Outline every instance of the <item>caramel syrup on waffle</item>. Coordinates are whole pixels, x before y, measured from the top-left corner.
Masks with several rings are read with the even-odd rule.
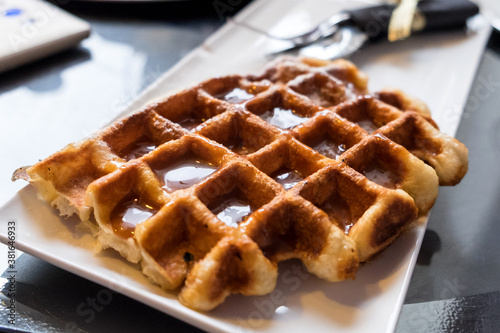
[[[344,144],[337,144],[327,139],[320,142],[320,143],[313,147],[313,149],[317,151],[321,154],[325,156],[333,159],[337,159],[341,154],[347,150],[346,145]]]
[[[347,204],[337,195],[333,195],[323,203],[320,207],[337,225],[337,226],[347,234],[348,234],[350,229],[354,224],[355,218],[354,220],[347,208]]]
[[[231,140],[225,144],[226,147],[232,151],[238,154],[243,155],[248,155],[257,151],[260,148],[251,145],[247,142],[239,137],[236,137]]]
[[[227,145],[227,148],[238,154],[243,155],[248,155],[258,150],[253,147],[251,147],[247,145],[241,140],[238,142],[237,142],[230,144]]]
[[[173,192],[180,189],[184,189],[196,184],[205,179],[218,169],[214,166],[207,163],[196,160],[186,160],[165,169],[158,171],[160,177],[164,180],[164,184],[163,188],[168,192]]]
[[[298,183],[303,180],[303,178],[298,172],[285,169],[279,169],[274,175],[273,179],[277,182],[284,187],[285,190],[288,190],[295,186]]]
[[[235,198],[231,198],[220,205],[214,209],[214,214],[216,214],[217,218],[223,222],[227,225],[234,228],[238,227],[239,223],[247,216],[252,212],[250,205],[243,201]]]
[[[320,93],[316,92],[307,95],[312,101],[319,105],[325,105],[327,101],[322,97]]]
[[[128,147],[123,151],[121,155],[128,161],[130,160],[139,158],[154,150],[157,146],[147,138],[145,138],[135,142]]]
[[[356,122],[361,128],[362,128],[369,134],[373,133],[374,131],[378,129],[378,127],[369,119],[363,119],[363,120]]]
[[[196,127],[202,123],[203,123],[203,120],[201,120],[193,118],[187,118],[179,122],[179,125],[185,129],[189,131],[192,131],[196,129]]]
[[[119,236],[125,238],[133,236],[135,227],[139,224],[154,215],[158,210],[152,206],[145,203],[139,198],[136,197],[132,198],[127,198],[118,203],[111,213],[110,220],[113,231]]]
[[[209,209],[216,215],[218,219],[225,223],[227,226],[237,228],[240,222],[244,221],[248,215],[250,215],[254,210],[249,203],[239,191],[233,191],[228,194],[224,195],[217,198],[209,205]]]
[[[238,104],[248,100],[254,97],[256,95],[251,94],[244,90],[240,88],[234,88],[234,89],[227,93],[222,94],[218,96],[215,97],[233,104]]]
[[[280,128],[285,129],[289,129],[301,124],[305,122],[309,118],[299,116],[292,110],[275,107],[272,111],[267,111],[261,114],[260,117],[267,122]]]

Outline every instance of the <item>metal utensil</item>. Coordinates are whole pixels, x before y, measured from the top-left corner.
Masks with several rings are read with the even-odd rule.
[[[228,21],[236,25],[242,26],[276,40],[287,41],[291,42],[295,48],[298,48],[309,45],[319,40],[332,35],[339,29],[342,24],[347,23],[350,19],[349,14],[343,12],[334,15],[307,31],[295,36],[280,36],[272,34],[266,31],[247,24],[244,22],[236,21],[232,18],[228,18]]]
[[[385,4],[344,11],[342,14],[347,15],[349,19],[340,21],[336,27],[330,27],[325,34],[316,39],[316,43],[307,45],[295,44],[268,54],[271,57],[300,50],[300,55],[316,57],[322,59],[334,59],[346,57],[357,51],[368,43],[378,41],[387,37],[390,19],[396,5]],[[461,28],[465,26],[467,19],[479,13],[479,6],[467,0],[424,0],[419,2],[417,18],[414,22],[412,29],[415,32],[446,30]]]

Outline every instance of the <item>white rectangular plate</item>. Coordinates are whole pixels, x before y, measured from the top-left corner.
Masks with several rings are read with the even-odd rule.
[[[48,262],[119,292],[205,330],[225,332],[251,331],[262,332],[302,332],[306,330],[317,332],[390,332],[394,330],[416,260],[425,229],[426,221],[420,221],[377,258],[361,267],[356,280],[337,283],[328,283],[306,273],[298,262],[291,261],[279,265],[280,273],[276,290],[268,296],[256,297],[232,296],[216,310],[206,314],[193,311],[179,304],[174,294],[166,292],[151,284],[134,265],[129,264],[110,250],[96,255],[92,253],[94,238],[75,230],[76,218],[60,219],[56,211],[37,199],[34,189],[29,186],[23,189],[0,210],[0,241],[6,242],[6,222],[13,219],[17,221],[17,247]],[[417,36],[400,43],[372,45],[350,59],[369,75],[371,91],[387,86],[397,87],[426,101],[432,110],[434,118],[444,132],[454,135],[462,115],[467,96],[490,30],[482,19],[478,17],[475,29],[466,35],[463,31]],[[267,62],[263,53],[280,45],[259,34],[229,23],[157,81],[120,115],[129,113],[166,94],[194,84],[211,77],[234,73],[242,74],[260,72]],[[236,19],[277,34],[297,32],[320,21],[344,8],[367,4],[353,1],[336,1],[260,0],[254,2],[238,15]]]

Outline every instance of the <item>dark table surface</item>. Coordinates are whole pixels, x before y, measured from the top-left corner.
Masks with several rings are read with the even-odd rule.
[[[500,220],[498,212],[500,194],[500,33],[493,32],[481,63],[456,137],[469,148],[469,173],[457,187],[441,188],[439,197],[433,209],[396,332],[497,332],[500,325]],[[8,117],[12,122],[21,123],[23,118],[56,107],[55,116],[65,118],[84,117],[84,108],[97,107],[118,110],[224,23],[211,2],[194,2],[164,3],[151,5],[78,3],[70,2],[62,7],[92,23],[93,34],[80,47],[0,75],[0,117],[6,120],[6,113],[15,110],[15,114]],[[109,292],[109,303],[90,318],[78,311],[80,305],[103,291],[102,287],[24,253],[18,260],[17,299],[37,321],[28,323],[23,328],[29,331],[115,332],[200,331],[195,328],[119,294]],[[32,138],[40,134],[19,125],[18,138],[8,138],[20,145],[36,144]],[[17,166],[29,163],[31,156],[8,156],[3,162],[5,169],[14,170]],[[2,203],[21,186],[13,185],[2,191]],[[40,147],[48,154],[62,145],[56,140],[54,147]],[[245,2],[234,1],[240,4],[224,14],[234,14]],[[74,134],[74,140],[81,138],[89,128]],[[91,125],[97,127],[104,125],[97,120]]]

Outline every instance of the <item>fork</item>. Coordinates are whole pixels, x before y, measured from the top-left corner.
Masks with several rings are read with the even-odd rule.
[[[323,21],[309,30],[301,34],[293,36],[278,36],[261,29],[255,27],[244,22],[240,22],[228,17],[228,21],[236,25],[244,27],[248,29],[264,35],[272,39],[291,42],[297,49],[314,43],[320,40],[334,35],[338,30],[342,24],[348,22],[350,18],[350,15],[346,13],[338,13]]]

